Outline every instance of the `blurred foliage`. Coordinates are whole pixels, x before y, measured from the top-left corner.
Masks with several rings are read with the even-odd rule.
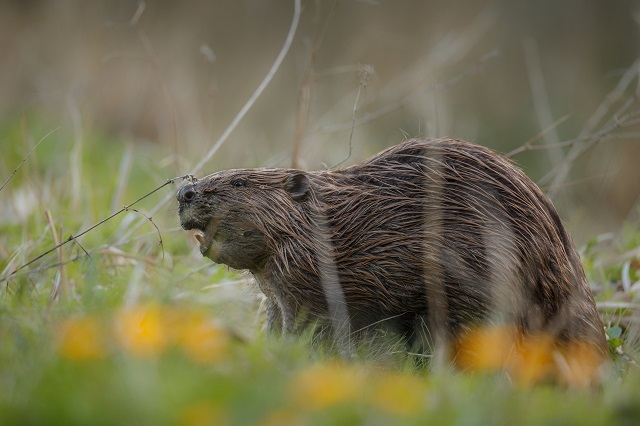
[[[634,407],[640,399],[636,370],[630,372],[621,380],[612,376],[605,379],[600,390],[583,388],[581,372],[572,369],[577,380],[568,387],[532,382],[542,366],[539,346],[527,364],[525,375],[513,383],[504,374],[489,374],[495,368],[484,360],[466,361],[469,371],[465,374],[436,370],[427,374],[408,367],[398,370],[380,364],[363,361],[346,363],[331,359],[312,361],[307,354],[308,348],[304,342],[256,339],[243,340],[218,324],[220,309],[201,309],[179,304],[162,305],[154,303],[113,309],[108,312],[85,314],[62,304],[49,311],[31,311],[28,316],[16,310],[2,313],[0,335],[5,343],[0,354],[3,367],[0,371],[4,391],[0,396],[0,419],[5,424],[268,424],[367,424],[376,423],[413,424],[428,422],[487,424],[545,424],[550,420],[582,424],[618,423],[638,418]],[[494,339],[480,339],[475,335],[474,344],[488,344],[495,350]],[[582,366],[589,364],[588,358],[581,358]]]

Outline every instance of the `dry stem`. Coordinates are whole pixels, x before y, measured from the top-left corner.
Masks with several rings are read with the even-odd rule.
[[[59,240],[59,236],[56,229],[52,216],[49,210],[45,210],[45,215],[49,224],[54,243],[56,247],[57,255],[60,263],[59,272],[59,278],[58,285],[53,284],[51,291],[49,301],[50,305],[62,297],[63,301],[67,299],[69,289],[67,280],[66,267],[63,258],[62,245]]]

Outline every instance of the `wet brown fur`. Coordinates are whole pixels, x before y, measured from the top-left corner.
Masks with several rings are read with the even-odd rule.
[[[216,262],[251,271],[268,300],[268,328],[293,333],[299,329],[301,315],[308,320],[324,319],[350,336],[374,328],[388,328],[413,341],[427,336],[454,339],[467,329],[481,322],[515,323],[523,333],[550,332],[559,344],[577,341],[590,343],[606,354],[607,348],[602,325],[578,255],[551,202],[529,178],[507,160],[488,149],[454,139],[411,139],[384,151],[365,162],[342,170],[306,172],[288,169],[238,169],[214,173],[179,191],[181,226],[211,233],[211,247],[204,247],[204,254]]]

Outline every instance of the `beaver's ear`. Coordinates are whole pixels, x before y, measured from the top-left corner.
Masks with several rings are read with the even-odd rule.
[[[306,174],[302,173],[295,173],[288,176],[284,184],[284,188],[294,200],[299,201],[304,200],[308,194],[310,189],[310,183],[308,178]]]

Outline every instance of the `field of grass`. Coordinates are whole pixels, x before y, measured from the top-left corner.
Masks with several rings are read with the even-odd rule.
[[[580,379],[563,384],[532,384],[512,374],[486,372],[466,373],[446,368],[420,370],[401,356],[384,362],[359,360],[346,363],[309,347],[308,340],[266,339],[258,318],[259,298],[248,277],[201,258],[190,236],[178,228],[176,203],[172,200],[151,213],[163,198],[174,193],[177,185],[168,185],[128,210],[7,278],[13,271],[70,236],[77,234],[159,186],[176,174],[154,146],[123,147],[116,141],[89,133],[82,141],[62,127],[48,136],[9,180],[10,175],[40,139],[56,127],[22,119],[0,125],[3,149],[0,158],[0,180],[7,183],[0,191],[0,275],[5,278],[0,284],[0,425],[85,424],[193,425],[222,424],[294,425],[303,424],[455,424],[462,425],[513,424],[636,424],[640,421],[640,389],[638,305],[640,290],[640,227],[632,223],[607,238],[595,236],[581,254],[601,304],[615,361],[598,388],[580,387]]]

